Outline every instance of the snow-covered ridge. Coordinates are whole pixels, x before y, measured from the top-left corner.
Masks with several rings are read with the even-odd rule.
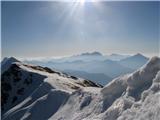
[[[126,94],[133,97],[137,99],[140,97],[140,92],[141,92],[150,87],[152,83],[153,79],[156,75],[157,73],[160,69],[160,59],[157,57],[152,57],[149,62],[141,68],[133,73],[122,76],[119,77],[113,80],[103,88],[101,92],[105,95],[106,94],[112,93],[113,95],[116,94],[123,94],[121,93],[126,92]]]
[[[141,119],[150,120],[160,120],[160,113],[159,115],[160,108],[160,58],[156,57],[152,57],[148,63],[133,73],[118,77],[102,88],[97,87],[93,87],[93,84],[89,84],[92,87],[88,87],[88,82],[86,84],[83,79],[76,78],[76,80],[71,77],[67,77],[67,75],[61,73],[62,76],[56,73],[49,73],[44,70],[36,70],[21,63],[17,63],[16,65],[20,65],[21,69],[28,72],[32,72],[46,77],[40,85],[27,97],[21,102],[4,114],[2,119],[5,120],[39,120],[101,120],[143,120]],[[78,87],[79,88],[72,88],[71,85]]]
[[[47,92],[52,89],[60,89],[69,91],[69,92],[77,90],[75,89],[80,89],[83,87],[102,87],[102,86],[98,84],[91,81],[82,79],[72,76],[68,75],[64,73],[52,70],[50,68],[32,65],[23,63],[19,61],[12,57],[10,58],[9,58],[3,62],[2,67],[3,71],[1,77],[2,77],[1,81],[2,87],[2,113],[6,112],[8,110],[14,106],[21,102],[27,97],[31,95],[36,90],[43,88],[48,90]],[[41,93],[40,93],[40,94],[44,95]]]

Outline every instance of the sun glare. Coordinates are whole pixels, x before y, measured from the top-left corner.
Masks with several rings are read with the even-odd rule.
[[[82,6],[85,2],[85,0],[79,0],[79,1]]]

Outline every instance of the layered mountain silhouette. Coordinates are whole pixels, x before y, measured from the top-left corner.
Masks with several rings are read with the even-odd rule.
[[[32,61],[25,61],[25,62],[38,65],[45,66],[62,71],[66,71],[69,73],[74,73],[76,76],[88,79],[91,79],[90,74],[92,74],[92,76],[95,76],[93,80],[96,82],[103,81],[105,82],[101,83],[103,82],[99,82],[104,85],[110,81],[112,79],[121,75],[123,75],[127,73],[130,73],[144,65],[149,59],[141,54],[138,53],[138,54],[132,56],[128,55],[113,54],[109,55],[102,55],[102,54],[98,52],[94,52],[92,53],[84,53],[77,55],[72,56],[70,57],[66,57],[59,59],[52,59],[44,61],[40,61],[36,60]],[[103,74],[103,77],[104,79],[99,75],[97,74]]]
[[[92,80],[94,82],[96,82],[102,85],[108,84],[106,83],[110,81],[113,79],[109,77],[103,73],[90,73],[82,71],[70,70],[64,70],[64,72],[70,75],[72,75],[82,78]]]
[[[120,64],[124,66],[128,67],[132,69],[136,69],[139,68],[144,65],[144,62],[145,64],[148,60],[148,58],[143,55],[139,53],[137,54],[132,56],[124,59],[120,60]]]

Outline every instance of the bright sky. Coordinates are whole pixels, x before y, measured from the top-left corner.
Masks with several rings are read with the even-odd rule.
[[[159,39],[160,30],[159,32],[160,25],[159,21],[160,11],[160,2],[90,2],[85,2],[84,0],[80,2],[21,2],[2,2],[2,17],[2,57],[7,56],[12,56],[24,58],[38,57],[42,57],[65,56],[85,52],[98,51],[104,54],[118,53],[121,54],[128,54],[141,53],[150,56],[159,54]]]

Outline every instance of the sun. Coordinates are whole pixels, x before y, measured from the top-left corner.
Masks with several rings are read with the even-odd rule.
[[[83,5],[84,5],[85,1],[86,0],[79,0],[80,4]]]

